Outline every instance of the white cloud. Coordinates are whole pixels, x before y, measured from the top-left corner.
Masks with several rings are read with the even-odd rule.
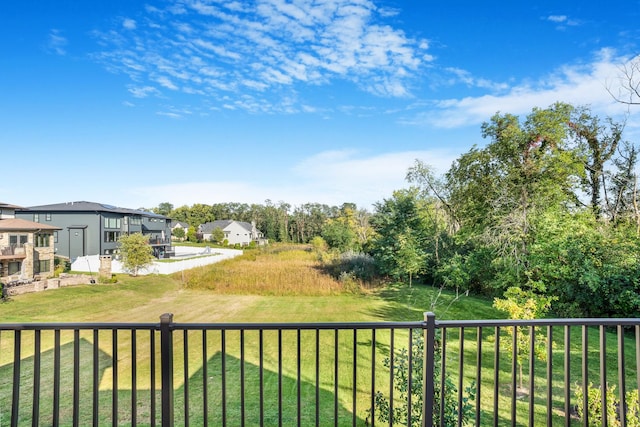
[[[188,182],[133,188],[128,196],[132,200],[123,202],[147,206],[156,206],[160,203],[168,200],[176,206],[198,203],[212,204],[220,202],[263,203],[267,199],[286,202],[295,205],[314,202],[337,206],[349,201],[355,203],[360,207],[370,209],[374,203],[391,196],[392,191],[408,187],[405,177],[408,169],[417,158],[434,167],[438,173],[444,173],[459,154],[442,150],[387,153],[368,156],[356,151],[345,151],[322,152],[301,161],[288,172],[284,183],[282,173],[278,176],[262,175],[258,181],[228,181]]]
[[[68,41],[66,37],[62,36],[60,31],[56,29],[52,29],[49,34],[46,46],[47,51],[59,55],[66,55],[66,48]]]
[[[280,0],[257,0],[253,2],[206,2],[198,0],[172,0],[166,8],[148,7],[144,10],[148,15],[135,20],[131,18],[122,19],[122,27],[95,33],[106,48],[95,56],[111,70],[128,74],[138,87],[151,86],[152,82],[175,91],[200,91],[221,105],[222,95],[237,98],[252,90],[261,92],[264,104],[282,110],[277,101],[283,90],[295,93],[298,84],[326,85],[336,80],[349,81],[366,92],[385,97],[405,97],[410,95],[411,82],[419,78],[419,69],[434,59],[428,52],[429,44],[427,40],[414,40],[401,30],[386,24],[384,20],[397,14],[397,10],[378,8],[370,1],[334,0],[321,2],[305,0],[291,2]],[[178,85],[174,79],[189,79],[193,85]],[[210,70],[215,70],[215,77],[210,75]],[[149,31],[160,27],[163,31]]]
[[[435,101],[426,110],[402,121],[408,124],[425,124],[445,128],[451,128],[481,124],[497,112],[516,114],[527,114],[535,107],[545,108],[559,101],[579,105],[589,105],[594,112],[619,118],[627,112],[626,107],[616,102],[608,91],[615,91],[621,66],[628,58],[616,56],[609,50],[601,50],[595,57],[592,63],[567,65],[558,69],[538,81],[532,82],[523,82],[499,93],[493,93],[456,99],[446,99]]]
[[[135,20],[127,18],[125,18],[122,23],[123,27],[126,29],[130,30],[134,30],[137,28],[137,24]]]

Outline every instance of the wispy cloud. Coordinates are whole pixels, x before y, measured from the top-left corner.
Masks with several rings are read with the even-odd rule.
[[[66,48],[68,41],[66,37],[62,36],[62,32],[56,29],[52,29],[49,34],[46,45],[46,50],[51,53],[59,55],[66,55]]]
[[[428,125],[444,128],[450,128],[466,126],[475,126],[487,120],[497,112],[517,114],[525,114],[535,107],[546,107],[558,101],[567,102],[576,105],[590,105],[595,112],[613,116],[621,116],[627,113],[627,108],[614,100],[610,92],[616,90],[620,68],[629,58],[617,56],[612,50],[605,49],[598,52],[591,63],[583,63],[564,66],[536,81],[521,82],[506,89],[500,85],[500,90],[478,96],[437,100],[421,106],[422,111],[410,117],[405,117],[402,121],[407,124]]]
[[[164,8],[146,7],[139,19],[123,18],[120,27],[94,33],[104,49],[93,56],[113,71],[128,74],[137,86],[191,93],[197,91],[222,106],[221,99],[228,98],[237,109],[245,105],[241,98],[247,94],[276,109],[282,110],[277,100],[283,92],[295,93],[299,85],[325,85],[339,80],[349,82],[361,90],[382,97],[411,97],[411,87],[421,68],[432,59],[427,39],[415,39],[384,21],[398,13],[394,9],[378,8],[369,0],[334,0],[321,2],[306,0],[291,2],[280,0],[257,0],[250,2],[226,2],[195,0],[174,1]]]
[[[550,22],[557,24],[556,29],[563,30],[567,28],[565,27],[572,26],[577,26],[581,24],[580,20],[570,18],[566,15],[549,15],[544,19]]]
[[[438,173],[445,173],[458,154],[444,150],[422,151],[411,151],[370,155],[353,150],[322,152],[302,160],[289,171],[285,171],[287,178],[283,183],[268,185],[263,182],[273,182],[273,177],[267,177],[259,183],[239,180],[199,182],[185,182],[176,184],[142,187],[130,189],[131,202],[123,200],[122,203],[156,206],[165,200],[154,199],[155,195],[172,194],[172,203],[177,206],[198,203],[236,202],[249,203],[263,203],[267,199],[286,202],[295,205],[313,202],[337,205],[347,202],[354,202],[360,207],[369,209],[383,197],[389,197],[393,191],[408,186],[405,178],[408,168],[413,165],[415,159],[420,159],[435,168]]]

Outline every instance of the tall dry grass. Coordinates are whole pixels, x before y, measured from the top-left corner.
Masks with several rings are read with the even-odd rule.
[[[179,273],[173,276],[183,281],[185,288],[211,290],[221,294],[244,294],[267,295],[296,295],[315,296],[337,294],[354,291],[353,284],[339,281],[326,272],[317,256],[307,245],[277,245],[246,251],[242,256],[229,260]]]

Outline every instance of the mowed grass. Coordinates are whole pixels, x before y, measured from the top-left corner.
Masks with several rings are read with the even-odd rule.
[[[15,297],[0,306],[0,323],[47,322],[158,322],[161,313],[173,313],[175,323],[246,323],[420,321],[425,311],[434,311],[439,319],[484,319],[504,317],[487,299],[457,295],[426,286],[392,286],[353,293],[325,272],[312,252],[303,247],[279,246],[266,251],[252,251],[238,259],[169,276],[119,277],[119,284],[78,286]],[[339,419],[338,425],[364,425],[371,396],[371,370],[375,364],[375,390],[389,390],[388,377],[382,362],[390,354],[390,332],[377,332],[375,361],[372,357],[372,331],[318,331],[264,331],[218,330],[182,332],[174,331],[176,422],[202,426],[205,415],[210,425],[231,425],[256,425],[262,416],[266,425],[278,425],[278,410],[282,409],[283,425],[295,425],[299,415],[302,425],[315,425],[315,393],[319,393],[321,425],[334,425],[335,412]],[[149,425],[152,404],[159,413],[159,366],[151,367],[151,354],[159,361],[158,334],[153,349],[149,331],[102,331],[95,335],[90,331],[67,331],[60,333],[61,425],[71,425],[75,352],[79,355],[79,425],[91,425],[93,385],[93,353],[96,347],[99,371],[98,414],[101,425],[111,425],[113,402],[117,402],[119,424],[129,425],[134,406],[139,425]],[[52,425],[54,346],[54,334],[43,330],[41,337],[40,424]],[[35,340],[33,332],[22,331],[20,425],[31,425]],[[9,424],[14,348],[12,330],[0,332],[0,426]],[[482,398],[482,423],[491,424],[493,413],[493,330],[485,330],[483,347]],[[554,423],[563,424],[563,333],[554,334]],[[510,412],[510,357],[507,351],[501,355],[499,421],[506,423]],[[545,403],[545,362],[536,362],[536,425],[544,425]],[[475,330],[466,329],[464,384],[474,381],[476,353]],[[572,330],[571,387],[580,380],[580,329]],[[447,359],[451,370],[459,363],[457,331],[449,331]],[[598,349],[590,349],[589,378],[598,382]],[[608,369],[615,368],[615,336],[608,335]],[[518,423],[526,424],[528,399],[518,399]],[[395,352],[408,344],[407,332],[397,331]],[[626,354],[630,361],[636,357],[632,338],[626,340]],[[597,343],[597,331],[590,331],[590,345]],[[222,414],[223,385],[227,401]],[[634,385],[632,370],[628,370],[629,383]],[[608,379],[616,381],[613,370]]]
[[[158,322],[161,314],[172,312],[177,323],[252,323],[421,320],[433,296],[430,290],[417,288],[401,296],[393,291],[393,299],[370,289],[355,293],[345,290],[340,282],[326,274],[314,255],[303,247],[281,248],[264,252],[256,251],[238,259],[169,276],[119,277],[119,283],[78,286],[14,297],[8,303],[0,304],[0,323],[51,322]],[[267,425],[273,425],[281,406],[286,426],[298,417],[298,401],[304,425],[313,424],[315,393],[323,403],[320,411],[322,419],[331,420],[337,412],[340,425],[351,425],[353,417],[363,421],[370,401],[371,331],[359,331],[354,345],[353,331],[307,331],[263,332],[262,341],[257,331],[213,331],[174,332],[175,350],[176,421],[183,422],[188,415],[192,425],[202,425],[205,410],[211,425],[222,425],[221,403],[223,371],[226,379],[226,425],[239,425],[242,405],[249,426],[259,418],[259,380],[262,372],[264,408],[262,414]],[[118,421],[127,426],[134,403],[140,425],[149,425],[152,403],[158,412],[159,364],[152,370],[151,353],[159,360],[158,335],[153,349],[150,332],[121,330],[115,335],[108,329],[95,335],[90,331],[65,331],[60,334],[61,425],[70,425],[73,415],[74,352],[79,354],[79,406],[77,415],[81,425],[92,424],[93,351],[96,347],[99,372],[98,412],[100,423],[111,424],[113,401],[118,402]],[[54,333],[44,330],[40,337],[40,420],[42,425],[52,424],[54,354]],[[21,425],[30,424],[34,372],[35,334],[24,330],[21,334]],[[0,425],[7,425],[10,414],[14,350],[14,332],[0,332]],[[376,336],[381,352],[375,360],[376,370],[382,370],[382,360],[388,353],[388,333]],[[316,344],[320,348],[319,375],[315,371]],[[388,374],[376,384],[388,388]],[[207,403],[202,401],[202,391],[207,388]],[[418,304],[410,308],[403,307],[404,303]],[[337,353],[339,372],[335,371]],[[156,392],[150,392],[154,380]],[[132,339],[135,334],[135,355]]]

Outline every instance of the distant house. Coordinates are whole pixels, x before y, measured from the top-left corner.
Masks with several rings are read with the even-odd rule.
[[[210,240],[213,232],[216,228],[220,228],[224,234],[224,239],[231,245],[239,244],[243,246],[249,245],[253,241],[259,244],[266,244],[263,233],[256,229],[255,223],[250,223],[231,220],[217,220],[215,221],[202,224],[198,227],[198,232],[205,241]]]
[[[186,236],[190,225],[184,222],[176,221],[172,221],[170,224],[172,235],[175,235],[175,230],[180,229],[184,230],[184,235]]]
[[[95,255],[109,255],[118,252],[118,238],[123,234],[140,233],[148,236],[155,256],[159,258],[166,258],[172,253],[170,219],[165,216],[146,211],[117,207],[105,204],[84,201],[80,201],[22,208],[16,211],[16,217],[35,222],[41,225],[51,225],[59,228],[54,234],[56,255],[67,257],[72,261],[80,256]]]
[[[4,283],[14,280],[31,280],[38,276],[42,278],[52,277],[54,270],[54,234],[61,230],[57,226],[39,223],[23,219],[16,218],[15,211],[21,207],[0,202],[0,277]]]

